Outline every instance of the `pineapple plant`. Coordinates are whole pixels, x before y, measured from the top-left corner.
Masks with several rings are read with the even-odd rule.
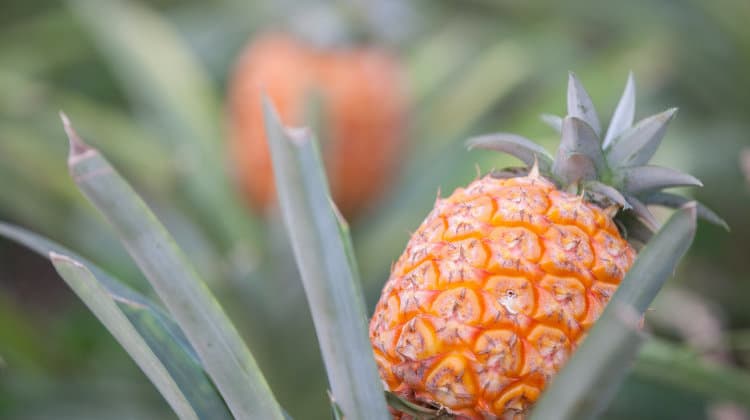
[[[470,140],[468,146],[506,152],[520,159],[526,166],[495,171],[436,201],[435,206],[410,239],[402,256],[396,261],[372,317],[369,332],[378,367],[386,388],[404,399],[427,406],[439,407],[461,419],[524,419],[549,382],[585,338],[632,265],[638,250],[659,226],[647,205],[679,207],[689,200],[661,190],[672,187],[702,185],[695,177],[674,170],[649,164],[676,110],[672,109],[634,123],[634,82],[631,75],[605,135],[589,95],[571,72],[568,83],[568,115],[562,118],[547,115],[544,119],[561,132],[561,142],[554,158],[532,141],[514,134],[487,135]],[[712,222],[722,223],[717,216],[702,206],[697,211]]]
[[[240,57],[229,85],[228,105],[231,155],[236,164],[237,179],[251,205],[259,209],[267,208],[276,198],[271,161],[265,135],[261,97],[263,91],[274,101],[285,125],[301,125],[310,112],[311,104],[320,106],[316,116],[323,132],[323,156],[334,200],[342,213],[351,218],[358,215],[384,193],[400,163],[405,137],[407,98],[400,63],[387,52],[375,47],[361,47],[349,49],[315,47],[286,34],[265,34],[252,41]]]

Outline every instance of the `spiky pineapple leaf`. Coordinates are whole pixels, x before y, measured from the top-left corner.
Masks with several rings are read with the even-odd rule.
[[[512,155],[525,163],[530,168],[537,162],[541,171],[548,172],[551,168],[553,159],[546,150],[537,144],[530,140],[518,135],[506,133],[496,133],[471,138],[465,142],[469,150],[477,148],[481,149],[498,151]]]
[[[642,336],[638,331],[640,318],[651,303],[664,283],[673,273],[677,264],[687,251],[694,237],[696,224],[695,205],[687,205],[674,213],[668,221],[641,251],[600,318],[591,329],[583,342],[563,368],[555,377],[532,412],[532,419],[582,419],[593,418],[603,410],[610,401],[625,375],[641,344]]]
[[[652,231],[656,231],[659,227],[659,223],[651,212],[646,205],[637,198],[631,195],[624,194],[624,196],[630,205],[631,207],[628,211],[632,213],[636,217],[649,229]]]
[[[63,255],[68,259],[84,267],[96,280],[96,285],[87,285],[87,277],[81,280],[80,288],[86,286],[93,294],[82,295],[74,288],[87,305],[109,305],[108,301],[114,302],[141,338],[129,339],[120,342],[128,353],[135,358],[144,353],[146,358],[150,358],[148,352],[140,347],[143,341],[151,353],[156,356],[170,378],[164,377],[162,367],[158,372],[151,369],[143,370],[179,416],[185,410],[185,418],[196,415],[200,418],[231,418],[229,411],[203,369],[197,356],[180,329],[160,307],[137,292],[131,289],[98,267],[64,247],[34,233],[21,228],[0,222],[0,235],[26,247],[43,257],[49,258],[50,254]],[[183,399],[189,403],[189,408],[183,407]],[[110,321],[119,323],[119,315]],[[150,359],[149,366],[154,362]]]
[[[654,192],[640,196],[641,201],[648,205],[657,205],[675,209],[684,205],[692,200],[689,198],[675,194],[664,192]],[[698,217],[723,228],[729,232],[730,228],[726,221],[719,216],[713,210],[698,202],[696,208]]]
[[[616,168],[628,166],[638,166],[647,164],[649,160],[653,157],[666,132],[667,126],[676,113],[677,108],[673,108],[661,113],[645,118],[621,134],[606,152],[607,160],[612,168]]]
[[[601,127],[599,119],[592,101],[588,93],[583,86],[574,73],[570,71],[569,75],[567,95],[567,106],[568,116],[576,117],[587,123],[593,130],[598,140],[601,133]]]
[[[632,126],[635,114],[635,101],[636,99],[634,74],[629,72],[627,81],[622,95],[613,114],[602,145],[605,150],[609,147],[613,140],[619,136],[626,130]]]
[[[642,165],[644,166],[627,167],[620,170],[619,172],[622,177],[623,192],[633,195],[637,195],[646,192],[661,190],[666,188],[688,186],[695,186],[702,187],[703,185],[699,180],[691,175],[670,168],[653,165]]]
[[[589,191],[593,193],[601,195],[607,198],[614,203],[620,206],[625,210],[631,209],[631,206],[626,199],[617,189],[613,187],[597,181],[589,181],[584,184],[584,188]]]
[[[551,170],[553,175],[566,185],[574,184],[580,181],[594,180],[606,176],[609,172],[601,148],[598,137],[588,123],[578,117],[567,116],[563,119],[561,141]]]
[[[558,133],[561,133],[562,129],[562,117],[558,116],[559,115],[547,114],[545,113],[540,116],[541,120],[550,127]]]
[[[367,333],[367,317],[358,273],[353,261],[353,253],[348,231],[333,206],[316,142],[309,129],[291,129],[283,126],[276,111],[268,98],[263,98],[266,129],[282,215],[289,235],[312,315],[332,391],[346,418],[359,419],[385,419],[389,416]]]
[[[70,141],[69,170],[78,187],[117,232],[126,249],[152,285],[196,351],[206,371],[216,385],[232,413],[236,418],[254,418],[283,419],[283,413],[249,350],[221,307],[171,236],[140,197],[99,152],[82,142],[66,117],[62,115],[64,126]]]

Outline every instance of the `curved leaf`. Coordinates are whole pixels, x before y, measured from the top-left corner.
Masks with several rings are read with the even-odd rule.
[[[607,160],[611,167],[615,168],[629,166],[636,166],[645,165],[652,158],[665,134],[667,126],[674,116],[678,108],[673,108],[664,112],[646,118],[640,121],[634,126],[625,131],[623,134],[612,143],[607,152]]]
[[[625,88],[611,119],[607,132],[604,139],[602,147],[606,150],[614,139],[616,138],[626,130],[632,126],[634,120],[636,95],[635,94],[635,83],[633,73],[629,72]]]
[[[47,239],[27,230],[0,222],[0,235],[24,246],[43,257],[49,258],[50,254],[63,254],[86,268],[95,278],[98,286],[90,286],[94,296],[80,296],[92,301],[84,301],[88,305],[104,304],[98,300],[110,300],[115,302],[120,311],[124,314],[154,355],[155,355],[171,377],[172,381],[162,378],[160,373],[156,378],[152,378],[157,372],[144,371],[154,383],[165,398],[174,393],[171,382],[177,385],[182,396],[178,401],[184,399],[188,401],[193,411],[200,418],[214,418],[218,419],[231,418],[229,411],[211,381],[205,373],[195,352],[180,329],[160,307],[137,292],[131,289],[93,264],[69,250]],[[122,346],[134,357],[133,351],[144,352],[137,340],[128,340]],[[104,292],[105,296],[100,296],[99,289]],[[164,385],[169,388],[163,390]],[[139,348],[132,349],[133,345]]]
[[[518,135],[507,133],[497,133],[473,137],[466,141],[466,145],[469,150],[477,148],[482,149],[498,151],[512,155],[525,163],[529,168],[533,166],[536,158],[540,169],[543,173],[549,171],[552,164],[552,158],[545,149],[527,138]]]
[[[309,304],[334,398],[347,419],[390,419],[383,393],[383,389],[367,334],[367,320],[364,301],[347,227],[333,205],[315,139],[308,128],[294,129],[284,127],[269,98],[264,98],[265,123],[282,215],[289,234]]]
[[[703,185],[699,180],[691,175],[669,168],[652,165],[639,166],[624,168],[619,171],[622,177],[623,189],[626,193],[635,195],[645,192],[664,189],[665,188],[685,186],[695,186],[702,187]]]
[[[573,72],[569,72],[567,99],[568,116],[576,117],[586,122],[593,130],[598,140],[601,133],[601,126],[593,103],[588,93]]]

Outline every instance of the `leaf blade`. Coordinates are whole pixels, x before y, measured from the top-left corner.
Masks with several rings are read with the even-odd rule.
[[[695,206],[687,206],[675,212],[669,220],[643,249],[623,280],[600,318],[591,329],[583,343],[553,380],[532,413],[532,419],[570,419],[591,418],[597,415],[611,399],[622,380],[632,359],[636,356],[641,340],[638,334],[637,323],[664,283],[672,274],[677,264],[687,251],[695,235]]]
[[[677,112],[677,108],[672,108],[663,112],[643,119],[634,126],[627,130],[615,141],[611,145],[606,154],[607,160],[612,168],[617,168],[628,166],[638,166],[647,164],[649,160],[653,157],[666,132],[667,127]]]
[[[466,145],[469,150],[477,148],[481,149],[498,151],[512,155],[525,163],[530,168],[534,165],[535,159],[538,163],[541,171],[548,171],[552,164],[552,156],[542,147],[530,140],[518,135],[507,133],[496,133],[471,138],[466,141]]]
[[[385,419],[389,416],[367,333],[367,319],[357,271],[352,262],[353,254],[347,229],[337,216],[333,208],[316,144],[309,129],[285,129],[268,98],[264,98],[265,123],[283,219],[289,233],[314,322],[333,395],[340,406],[345,418],[370,419]]]
[[[598,138],[601,132],[601,125],[591,98],[577,77],[573,72],[569,72],[567,99],[568,116],[576,117],[587,123],[591,127]]]
[[[70,141],[69,169],[74,180],[82,192],[110,223],[131,256],[152,285],[196,351],[206,371],[214,382],[235,417],[282,419],[283,414],[251,353],[221,307],[167,231],[137,194],[98,151],[87,146],[75,132],[67,119],[63,116],[64,125]]]
[[[633,124],[635,113],[635,105],[636,97],[634,76],[632,70],[628,75],[627,81],[622,95],[617,105],[612,117],[602,145],[603,149],[607,149],[613,141]]]

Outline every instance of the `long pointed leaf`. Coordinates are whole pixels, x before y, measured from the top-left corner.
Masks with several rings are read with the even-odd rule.
[[[689,198],[675,194],[663,192],[655,192],[641,196],[640,197],[641,201],[648,205],[657,205],[672,208],[678,208],[693,200]],[[726,221],[722,219],[719,215],[712,210],[701,203],[697,202],[696,207],[698,217],[723,228],[728,231],[730,230],[729,226]]]
[[[687,251],[694,237],[696,219],[695,206],[688,206],[675,212],[669,220],[643,249],[627,274],[602,315],[589,332],[585,340],[562,370],[554,379],[532,413],[532,419],[585,419],[595,417],[610,401],[637,352],[640,343],[636,325],[639,319],[651,303],[664,283],[673,273],[677,264]]]
[[[625,195],[626,199],[631,206],[630,211],[642,222],[647,226],[650,230],[655,231],[659,228],[659,223],[651,212],[646,205],[637,198],[633,196],[629,195]]]
[[[466,141],[467,148],[471,150],[476,148],[490,150],[498,151],[509,154],[521,160],[530,168],[537,160],[540,171],[547,172],[551,168],[552,162],[552,158],[546,150],[537,144],[530,140],[518,135],[506,133],[496,133],[474,137]]]
[[[611,167],[616,168],[628,166],[636,166],[645,165],[652,158],[665,134],[667,126],[674,116],[677,110],[675,107],[664,112],[645,118],[626,131],[613,143],[607,152],[607,159]]]
[[[214,418],[218,419],[231,418],[229,411],[201,365],[197,355],[178,326],[158,305],[114,278],[97,266],[64,247],[30,231],[0,222],[0,236],[16,242],[28,248],[43,257],[48,258],[50,254],[62,254],[84,266],[89,270],[106,293],[118,306],[168,371],[184,395],[200,418]]]
[[[613,140],[623,133],[626,130],[632,126],[635,114],[635,103],[636,99],[634,75],[630,72],[622,95],[614,112],[605,137],[602,146],[605,150],[609,147]]]
[[[552,173],[567,185],[580,181],[592,180],[608,173],[608,171],[598,138],[592,128],[584,121],[575,117],[568,116],[563,119],[562,128],[562,137],[552,169]]]
[[[695,186],[702,187],[703,185],[699,180],[691,175],[669,168],[652,165],[639,166],[623,168],[620,172],[623,179],[623,188],[624,192],[634,195],[650,191],[659,190],[672,187],[689,186]]]
[[[126,248],[165,304],[195,349],[206,371],[213,380],[233,414],[236,418],[253,418],[282,419],[283,415],[253,357],[235,328],[211,293],[167,231],[141,199],[99,152],[83,143],[70,125],[69,121],[63,116],[66,131],[70,140],[69,168],[73,179],[92,204],[103,214],[115,229]]]
[[[389,419],[382,388],[367,335],[367,320],[363,298],[346,228],[334,210],[315,140],[308,129],[288,129],[282,126],[279,117],[268,99],[264,98],[265,121],[283,219],[289,233],[312,315],[334,397],[342,409],[345,418],[358,419]]]
[[[576,117],[584,121],[592,128],[598,139],[601,133],[601,125],[592,101],[588,93],[572,71],[569,74],[567,97],[568,116]]]

